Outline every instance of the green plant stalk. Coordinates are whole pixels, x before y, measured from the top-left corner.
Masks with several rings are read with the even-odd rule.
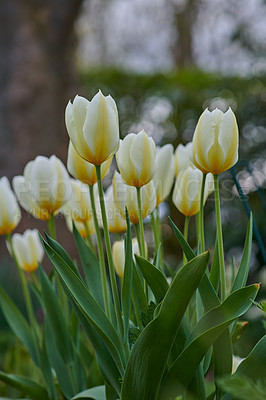
[[[91,206],[92,206],[92,210],[94,223],[96,235],[98,252],[100,268],[101,279],[103,291],[104,303],[105,311],[108,317],[109,319],[110,317],[110,310],[108,298],[107,276],[106,273],[104,255],[102,240],[99,226],[97,216],[94,195],[93,191],[93,187],[91,184],[89,187]]]
[[[84,226],[86,233],[87,237],[86,235],[86,241],[91,250],[94,252],[94,249],[93,244],[91,238],[91,237],[88,226],[86,222],[82,223],[84,224]]]
[[[141,188],[139,187],[136,188],[137,192],[137,201],[138,209],[139,223],[140,241],[140,245],[141,245],[140,249],[140,253],[142,257],[145,257],[145,244],[144,233],[144,229],[142,215],[141,195]]]
[[[146,257],[145,250],[145,246],[144,229],[142,215],[141,195],[141,188],[139,187],[136,188],[137,192],[137,203],[138,207],[139,225],[139,231],[140,241],[139,239],[140,247],[140,254],[142,257]],[[145,279],[144,280],[144,289],[148,302],[148,285]]]
[[[218,246],[219,264],[220,268],[221,290],[221,299],[223,302],[226,296],[226,287],[225,270],[224,255],[223,242],[222,231],[221,216],[220,207],[219,186],[218,175],[214,175],[214,184],[215,200],[216,222],[217,230]]]
[[[114,301],[116,317],[121,339],[123,340],[123,325],[120,305],[118,291],[116,281],[115,270],[112,255],[111,245],[109,233],[105,206],[103,190],[101,178],[101,165],[96,165],[96,170],[97,180],[99,195],[101,211],[103,223],[104,236],[105,240],[107,255],[109,269],[111,284],[112,292]]]
[[[68,302],[67,297],[65,294],[59,277],[57,273],[56,276],[56,283],[58,292],[59,302],[62,310],[64,310],[66,321],[68,321],[69,313],[68,306]],[[52,239],[56,240],[56,234],[55,219],[53,214],[51,214],[51,216],[49,220],[47,221],[49,233]]]
[[[156,220],[155,209],[151,214],[151,221],[153,233],[154,240],[155,252],[159,251],[158,250],[159,244],[160,242],[158,236],[158,232],[156,224]]]
[[[160,269],[163,273],[164,271],[164,262],[163,264],[164,256],[162,239],[162,235],[161,222],[159,214],[159,209],[158,205],[155,209],[155,213],[156,219],[155,218],[156,223],[157,235],[160,247],[159,266]]]
[[[29,318],[30,324],[34,332],[34,336],[36,343],[35,342],[37,353],[38,354],[39,354],[38,347],[38,327],[37,322],[35,318],[31,299],[30,295],[26,281],[25,276],[20,266],[17,258],[15,253],[11,237],[11,235],[9,234],[5,236],[10,247],[11,254],[15,264],[18,274],[19,275],[26,304],[27,312]]]
[[[184,231],[184,235],[183,235],[187,242],[188,238],[188,234],[189,224],[190,218],[189,216],[185,216]],[[187,261],[187,259],[184,252],[183,253],[183,263],[185,264]]]
[[[138,243],[139,249],[141,248],[140,237],[139,226],[138,224],[134,224],[135,231]]]
[[[202,181],[201,189],[200,204],[200,240],[201,252],[202,254],[205,250],[205,246],[204,229],[204,194],[205,190],[206,174],[203,174]]]
[[[51,237],[55,240],[56,240],[56,232],[55,223],[55,219],[53,214],[51,214],[50,219],[47,221],[48,227],[49,232]]]

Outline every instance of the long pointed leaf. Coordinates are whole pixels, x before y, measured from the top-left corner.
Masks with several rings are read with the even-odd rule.
[[[81,236],[76,227],[73,223],[73,233],[75,241],[79,254],[82,264],[85,275],[86,281],[89,289],[92,295],[102,308],[104,303],[103,296],[99,263],[96,257],[92,251]]]
[[[39,366],[39,362],[34,341],[31,329],[28,323],[22,314],[14,303],[1,286],[0,289],[0,302],[3,313],[10,327],[17,337],[21,340],[28,350],[33,360],[37,366]]]
[[[98,400],[105,400],[105,386],[98,386],[86,390],[74,396],[71,400],[87,399]]]
[[[245,286],[247,279],[249,271],[250,262],[251,254],[252,241],[253,233],[253,219],[252,214],[251,212],[247,231],[246,236],[243,253],[240,265],[233,284],[232,287],[231,292],[232,292],[244,286]]]
[[[49,326],[51,327],[52,333],[56,343],[56,346],[65,362],[68,363],[73,362],[74,357],[72,344],[67,325],[61,310],[59,306],[58,300],[54,289],[49,280],[46,274],[40,266],[39,271],[40,281],[42,289],[42,296],[44,304],[46,316],[49,322]]]
[[[170,400],[183,393],[188,385],[193,376],[194,372],[208,349],[217,339],[226,327],[230,325],[233,321],[247,311],[255,298],[259,289],[258,285],[254,285],[240,289],[231,294],[222,304],[208,312],[198,323],[193,330],[187,342],[187,346],[172,366],[162,383],[160,391],[159,400],[169,399]]]
[[[223,333],[221,337],[218,342],[219,343],[214,343],[214,351],[215,369],[214,367],[215,378],[219,377],[222,374],[226,373],[231,374],[232,356],[232,350],[231,339],[230,335],[229,328],[226,328]],[[216,264],[211,267],[215,269],[215,275],[213,271],[209,278],[205,272],[198,289],[206,312],[213,308],[218,306],[221,303],[214,288],[210,280],[212,275],[213,283],[217,285],[217,280],[219,277],[219,269],[217,272],[217,267],[219,268],[217,257],[217,251],[218,249],[216,245],[216,253],[212,262]],[[188,260],[192,259],[196,256],[193,251],[185,239],[182,234],[172,221],[170,220],[172,227],[177,238]]]
[[[176,275],[163,301],[159,312],[156,318],[149,323],[138,338],[133,348],[127,367],[122,388],[122,400],[134,400],[138,399],[153,400],[155,399],[164,371],[168,357],[172,347],[178,328],[192,295],[195,291],[205,271],[209,258],[209,253],[207,252],[195,258],[182,267]]]
[[[170,217],[169,216],[170,223],[174,233],[182,249],[185,254],[187,259],[190,260],[195,257],[195,254],[189,245],[184,237],[181,232],[174,223]]]
[[[45,338],[48,356],[50,361],[50,363],[54,370],[56,374],[59,384],[61,390],[65,397],[69,400],[75,393],[75,387],[69,370],[60,353],[54,338],[53,330],[51,328],[49,321],[46,321],[45,326]]]
[[[122,284],[122,292],[121,299],[123,316],[124,332],[124,342],[127,343],[128,341],[129,317],[130,317],[131,293],[133,274],[132,246],[131,231],[129,217],[127,209],[126,210],[127,233],[126,237],[125,260],[124,272]]]
[[[255,346],[247,357],[240,364],[237,369],[236,373],[244,375],[252,379],[258,380],[259,379],[265,379],[266,375],[266,336],[265,334]]]
[[[48,400],[48,394],[45,388],[37,384],[33,381],[27,378],[20,376],[12,374],[8,374],[1,371],[0,372],[0,380],[24,393],[22,394],[28,395],[30,396],[32,400]]]
[[[169,285],[165,277],[159,269],[157,268],[147,260],[141,256],[135,255],[137,263],[142,273],[144,278],[151,289],[158,303],[162,300],[166,293],[169,288]]]
[[[118,367],[122,373],[124,369],[123,365],[124,363],[124,350],[117,333],[106,315],[90,293],[84,284],[66,263],[58,254],[55,250],[51,248],[47,242],[42,239],[46,253],[53,264],[56,270],[64,283],[70,291],[76,303],[86,318],[93,326],[109,350],[117,364]]]

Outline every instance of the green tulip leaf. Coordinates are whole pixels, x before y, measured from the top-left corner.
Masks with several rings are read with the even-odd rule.
[[[10,327],[15,334],[22,342],[28,350],[35,364],[39,367],[39,362],[37,354],[37,350],[35,345],[32,331],[28,323],[22,314],[14,303],[1,286],[0,288],[0,304],[4,315]]]
[[[121,400],[134,400],[138,399],[155,400],[157,393],[175,337],[181,321],[191,297],[198,286],[207,266],[209,258],[209,253],[207,252],[196,257],[181,268],[176,275],[163,300],[157,316],[147,325],[138,338],[133,348],[126,370],[122,388]]]
[[[260,379],[265,379],[266,375],[266,335],[264,335],[255,346],[248,356],[241,362],[237,369],[236,374],[241,374],[255,380]]]
[[[218,377],[227,373],[231,373],[232,363],[232,348],[230,335],[229,328],[226,328],[223,332],[217,343],[214,343],[214,369],[215,379]],[[200,294],[202,303],[206,312],[220,305],[220,301],[214,288],[210,280],[212,275],[213,282],[215,285],[216,280],[219,279],[219,271],[216,270],[219,266],[219,261],[217,260],[218,254],[217,255],[218,248],[216,245],[216,253],[212,262],[216,264],[211,267],[215,269],[216,278],[211,273],[209,278],[206,273],[204,275],[199,286],[198,290]],[[180,231],[170,219],[172,227],[177,238],[188,260],[192,259],[196,256],[193,251],[189,245]]]
[[[125,261],[123,278],[122,283],[122,289],[121,300],[123,317],[124,331],[124,342],[127,343],[129,339],[129,322],[130,314],[131,298],[131,294],[133,274],[132,244],[131,230],[129,217],[127,207],[126,211],[127,233],[125,239]]]
[[[245,286],[248,276],[250,263],[251,253],[252,242],[253,232],[253,219],[252,214],[251,212],[247,230],[246,235],[243,253],[240,265],[232,286],[231,291],[232,292],[240,288]]]
[[[48,319],[57,348],[61,355],[65,363],[72,363],[74,359],[73,348],[68,328],[61,309],[60,308],[55,290],[46,274],[43,269],[39,266],[39,272],[40,280],[42,291],[42,296],[46,318]]]
[[[81,236],[73,222],[73,233],[76,245],[81,261],[85,275],[87,285],[92,295],[101,307],[103,308],[104,302],[103,297],[103,293],[101,281],[100,269],[98,260],[95,255],[87,244]]]
[[[1,371],[0,372],[0,379],[8,385],[18,390],[22,393],[29,396],[33,400],[48,400],[48,393],[46,389],[33,381],[27,378],[20,376],[12,374],[8,374]]]
[[[96,400],[104,400],[106,399],[105,392],[105,386],[97,386],[83,391],[74,396],[71,400],[87,399]]]
[[[64,284],[68,289],[75,302],[85,317],[99,335],[112,355],[121,373],[124,371],[124,349],[116,331],[108,318],[91,294],[80,278],[75,273],[72,269],[48,243],[42,239],[46,253],[54,266]]]
[[[54,250],[75,273],[80,279],[82,279],[80,275],[77,267],[65,250],[58,242],[51,237],[45,232],[44,233],[45,237],[47,242],[52,249],[54,249]],[[41,240],[42,240],[41,234],[40,236]]]
[[[69,370],[69,366],[65,362],[61,355],[54,337],[52,328],[50,325],[49,321],[45,321],[45,337],[47,352],[50,363],[54,370],[56,374],[60,388],[62,392],[67,399],[71,398],[75,393],[75,389],[73,386],[73,381]]]
[[[223,331],[227,327],[237,318],[247,311],[257,294],[259,288],[256,284],[245,288],[239,289],[226,298],[224,302],[217,307],[209,311],[197,324],[187,340],[187,344],[184,350],[176,360],[164,378],[162,382],[159,395],[158,400],[173,399],[178,395],[183,394],[190,382],[196,369],[209,348],[218,338]]]
[[[185,255],[188,261],[189,260],[190,260],[196,256],[184,237],[181,232],[174,223],[170,217],[169,216],[170,223],[174,233]]]
[[[141,271],[144,278],[151,289],[158,303],[162,300],[166,293],[169,288],[169,285],[165,277],[159,269],[157,268],[146,259],[143,257],[136,255],[135,254],[136,261]]]

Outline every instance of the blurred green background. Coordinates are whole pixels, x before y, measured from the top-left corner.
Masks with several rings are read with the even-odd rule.
[[[139,0],[126,1],[118,0],[56,0],[27,2],[3,0],[0,5],[0,50],[2,55],[0,62],[0,172],[11,180],[14,175],[21,174],[26,163],[40,154],[49,156],[54,153],[66,163],[68,139],[64,124],[64,111],[68,100],[79,94],[91,99],[100,88],[105,95],[111,94],[118,106],[121,137],[144,128],[154,139],[157,145],[186,143],[191,140],[199,116],[206,107],[213,109],[217,107],[224,111],[230,106],[236,114],[240,133],[240,156],[235,172],[254,216],[261,242],[254,235],[249,282],[262,281],[261,298],[266,297],[265,243],[266,239],[266,54],[266,2],[262,0],[221,1],[193,0],[150,0],[146,2]],[[248,219],[244,204],[238,193],[231,171],[221,174],[221,195],[226,261],[229,266],[233,257],[236,266],[239,265]],[[175,208],[170,200],[161,207],[163,238],[167,262],[176,269],[182,256],[168,224],[167,215],[171,216],[179,228],[183,229],[184,218]],[[0,283],[23,309],[22,295],[16,273],[6,249],[5,240],[0,237]],[[19,345],[8,330],[3,317],[0,312],[0,368],[17,371],[15,352],[20,352]],[[263,334],[262,314],[254,307],[247,317],[252,321],[235,349],[238,354],[245,357],[255,341]],[[206,206],[206,244],[213,250],[215,229],[214,199],[211,195]],[[74,258],[76,253],[71,235],[67,232],[63,218],[57,220],[60,241]],[[23,213],[23,219],[16,231],[21,232],[28,228],[46,229],[45,225]],[[195,245],[195,222],[192,221],[189,236],[191,244]],[[146,232],[151,254],[153,250],[152,235],[147,224]],[[105,188],[110,182],[110,173],[105,182]],[[49,264],[46,259],[43,264],[49,269]],[[0,392],[7,389],[0,386]],[[26,357],[22,350],[21,357]]]

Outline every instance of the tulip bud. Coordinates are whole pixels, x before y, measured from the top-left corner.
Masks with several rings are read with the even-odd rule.
[[[207,109],[202,113],[195,130],[193,140],[193,159],[196,166],[204,173],[210,172],[216,175],[232,167],[238,161],[238,128],[235,116],[230,107],[226,113],[224,113],[217,109],[211,112]]]
[[[91,186],[95,184],[97,181],[96,173],[96,169],[94,165],[86,161],[78,155],[70,140],[68,149],[67,168],[70,174],[74,177],[82,182]],[[101,165],[101,178],[104,178],[108,172],[112,161],[112,157],[111,157]]]
[[[190,141],[187,145],[179,144],[176,149],[175,152],[175,173],[176,177],[181,170],[184,170],[190,166],[191,168],[195,167],[194,163],[193,162],[193,145]]]
[[[233,355],[232,366],[232,374],[234,374],[239,366],[242,362],[243,360],[244,362],[245,358],[242,358],[238,356]]]
[[[0,235],[6,235],[11,233],[15,229],[19,222],[21,218],[21,213],[15,196],[11,189],[9,182],[6,176],[0,179]]]
[[[147,184],[152,178],[155,171],[155,166],[156,148],[153,139],[146,134],[144,130],[143,130],[137,134],[131,133],[126,136],[123,141],[121,141],[119,150],[116,155],[117,164],[124,181],[131,186],[140,187]]]
[[[89,190],[88,186],[84,184],[77,180],[72,179],[70,180],[72,188],[71,194],[69,199],[60,210],[65,216],[68,215],[74,220],[82,223],[86,223],[88,221],[92,218],[92,210],[91,206]]]
[[[41,156],[36,157],[35,160],[29,162],[24,169],[24,175],[14,177],[13,182],[13,187],[17,197],[21,205],[24,209],[35,217],[40,219],[47,220],[51,217],[51,214],[56,214],[63,205],[68,200],[71,193],[71,185],[69,176],[62,162],[54,155],[49,158]]]
[[[125,247],[124,240],[120,240],[122,241],[117,241],[113,244],[112,251],[113,259],[116,272],[119,277],[123,278],[124,273],[125,257]],[[138,243],[136,238],[132,238],[132,252],[133,256],[135,254],[140,255],[140,253]],[[147,256],[148,250],[147,245],[145,241],[145,252]]]
[[[125,220],[121,215],[118,210],[114,201],[113,188],[114,187],[110,186],[107,191],[105,196],[106,214],[107,214],[108,228],[111,233],[119,233],[123,232],[127,230],[127,225]]]
[[[27,272],[32,272],[37,269],[38,263],[42,261],[44,255],[44,251],[41,244],[38,233],[36,229],[32,230],[28,229],[24,233],[23,235],[15,233],[12,237],[12,243],[20,268]],[[9,244],[7,243],[8,249],[11,253]]]
[[[137,193],[136,188],[128,185],[124,182],[120,174],[115,171],[112,184],[113,186],[113,194],[116,206],[121,215],[125,218],[125,206],[128,209],[129,217],[131,223],[136,224],[139,222],[138,208],[137,197]],[[149,214],[153,211],[156,205],[156,193],[153,181],[151,181],[146,185],[142,186],[140,191],[142,208],[142,220]]]
[[[100,90],[90,102],[86,99],[80,96],[76,96],[73,103],[69,102],[66,108],[65,117],[66,127],[71,141],[78,154],[85,160],[95,165],[99,165],[115,154],[119,147],[119,128],[117,107],[111,95],[104,97]]]
[[[169,194],[171,190],[173,184],[175,169],[173,150],[173,146],[171,144],[168,144],[160,148],[157,149],[155,165],[156,165],[155,173],[153,177],[153,180],[156,191],[156,206],[158,206]]]
[[[187,169],[180,172],[177,177],[174,188],[173,195],[173,202],[180,212],[186,216],[190,216],[194,215],[198,213],[200,208],[200,204],[201,188],[203,175],[201,171],[195,168],[188,167]],[[208,196],[213,189],[213,177],[211,173],[206,176],[205,186],[204,203]]]

